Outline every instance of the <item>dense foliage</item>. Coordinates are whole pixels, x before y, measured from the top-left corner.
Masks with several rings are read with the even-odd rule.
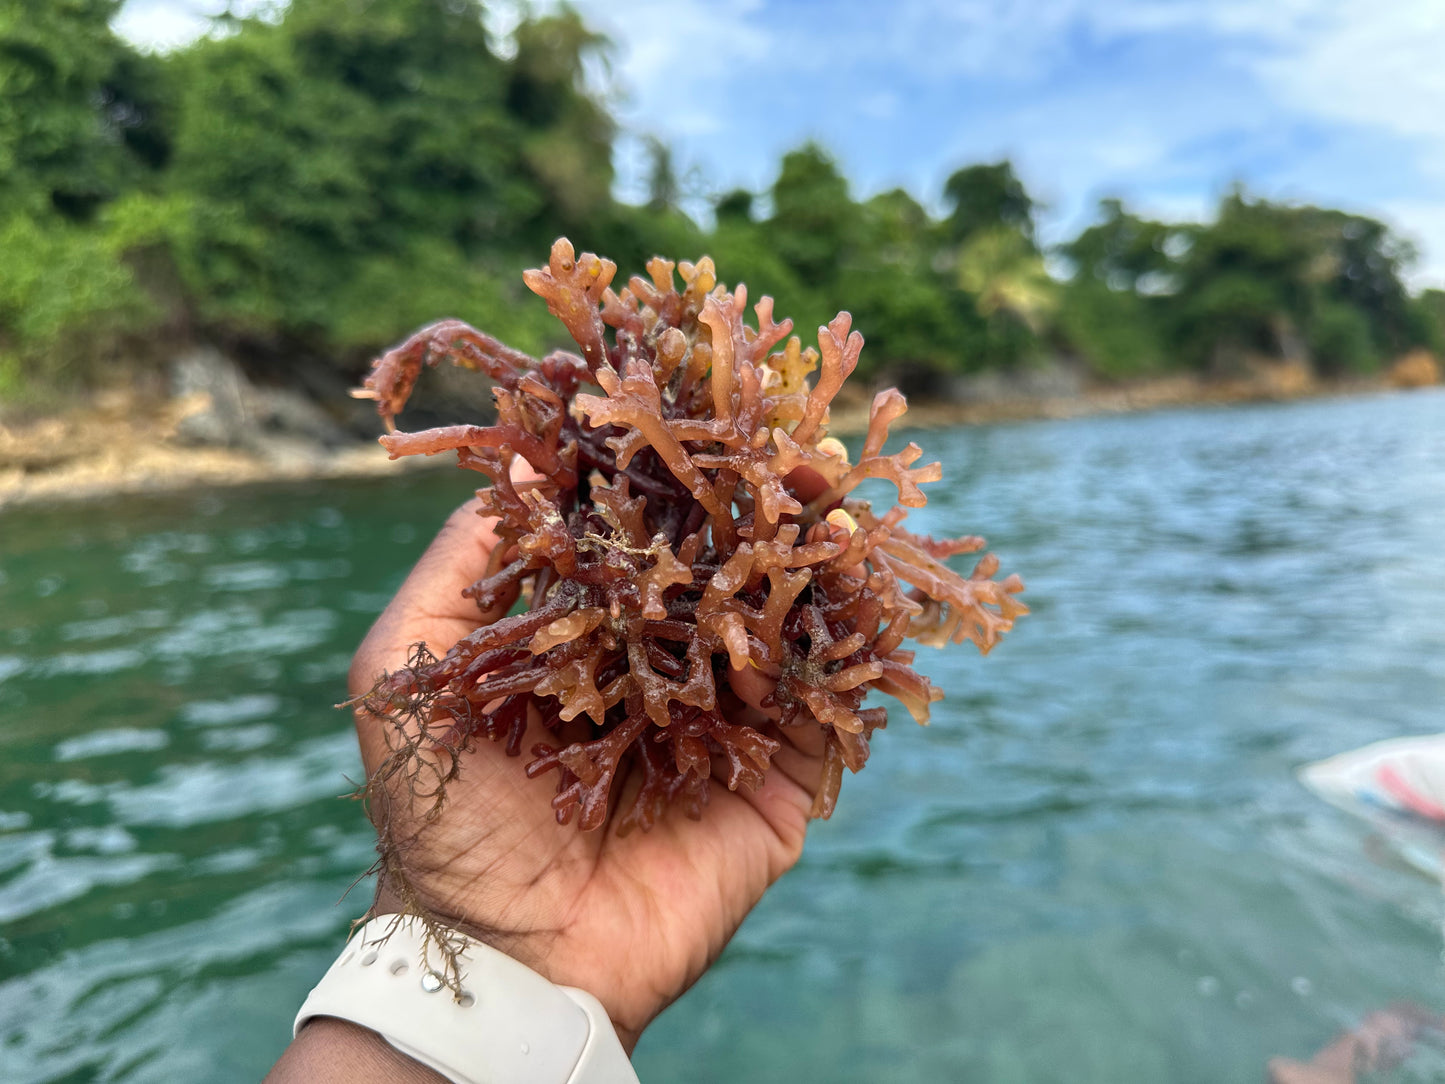
[[[399,331],[445,315],[482,322],[526,350],[555,346],[545,314],[518,293],[515,270],[562,232],[633,267],[659,251],[709,253],[735,274],[768,289],[806,328],[822,325],[841,300],[870,338],[868,365],[917,388],[957,375],[1063,357],[1106,379],[1183,367],[1226,373],[1258,357],[1303,361],[1325,374],[1366,371],[1417,345],[1440,348],[1445,314],[1439,296],[1410,297],[1400,276],[1414,254],[1380,222],[1361,216],[1228,193],[1210,224],[1153,223],[1105,200],[1096,223],[1048,257],[1035,234],[1035,204],[1008,162],[967,166],[946,180],[939,219],[903,189],[858,200],[829,154],[811,143],[785,155],[770,190],[719,195],[710,231],[680,209],[683,187],[667,147],[654,143],[650,199],[636,207],[612,196],[615,123],[584,75],[607,45],[569,9],[524,20],[504,51],[487,36],[480,0],[295,0],[271,17],[221,19],[212,35],[166,56],[138,52],[109,29],[121,0],[0,0],[0,368],[0,391],[91,379],[114,363],[159,367],[178,343],[204,339],[350,376]]]

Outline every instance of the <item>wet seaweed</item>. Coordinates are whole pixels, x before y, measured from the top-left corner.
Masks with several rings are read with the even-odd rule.
[[[984,553],[966,574],[948,567],[947,558],[984,550],[978,536],[939,541],[904,530],[905,511],[927,503],[921,485],[941,479],[940,463],[916,466],[922,449],[883,450],[907,403],[894,388],[877,393],[857,461],[827,430],[830,404],[858,365],[863,339],[844,312],[818,331],[817,348],[805,347],[765,296],[748,312],[746,287],[722,287],[710,259],[678,264],[658,258],[616,291],[614,263],[556,241],[546,267],[524,273],[526,283],[565,326],[578,349],[532,358],[457,320],[428,327],[379,358],[358,394],[374,400],[389,432],[380,439],[392,457],[454,453],[460,467],[484,475],[479,514],[497,518],[498,543],[483,577],[464,592],[478,607],[478,627],[439,657],[419,646],[405,666],[380,678],[358,707],[387,723],[391,751],[367,780],[367,797],[408,794],[426,822],[439,814],[462,752],[481,739],[520,757],[530,726],[551,737],[528,748],[527,776],[553,779],[555,818],[585,831],[649,829],[673,806],[702,817],[711,786],[758,788],[787,731],[810,727],[824,735],[823,781],[810,812],[820,818],[833,813],[845,770],[859,772],[888,713],[863,701],[872,688],[896,698],[922,724],[942,693],[913,668],[906,638],[934,646],[969,641],[987,653],[1025,612],[1016,575],[997,580],[998,560]],[[394,425],[423,369],[445,361],[480,372],[494,383],[494,423],[397,432]],[[898,504],[879,513],[854,492],[868,478],[893,483]],[[760,674],[767,692],[749,705],[733,689],[729,674]],[[618,797],[633,774],[641,781],[625,806]]]

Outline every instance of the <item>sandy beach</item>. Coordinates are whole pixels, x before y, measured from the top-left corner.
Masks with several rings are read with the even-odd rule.
[[[0,511],[36,504],[262,482],[386,475],[400,470],[445,469],[452,464],[452,456],[391,461],[377,444],[362,441],[331,447],[294,435],[275,435],[234,447],[198,444],[185,438],[181,422],[196,411],[196,403],[177,399],[153,401],[111,391],[59,414],[0,422]],[[1075,395],[1048,397],[1006,394],[982,400],[946,401],[914,400],[905,422],[913,426],[929,428],[1304,398],[1385,393],[1397,390],[1402,382],[1385,376],[1344,381],[1318,381],[1302,367],[1275,366],[1245,378],[1208,381],[1194,376],[1172,376],[1112,387],[1087,388]],[[830,428],[840,436],[857,435],[867,429],[868,398],[860,395],[834,409]]]

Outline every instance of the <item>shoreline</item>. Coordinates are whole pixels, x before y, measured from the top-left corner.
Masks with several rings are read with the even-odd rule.
[[[402,464],[390,460],[378,445],[319,452],[306,462],[278,461],[246,450],[223,448],[192,448],[160,445],[125,454],[121,452],[69,463],[52,469],[25,471],[14,468],[0,455],[0,517],[10,510],[124,496],[168,495],[203,488],[240,486],[256,484],[386,476],[399,471],[413,472],[434,465],[429,462]]]
[[[414,457],[391,461],[380,445],[360,443],[330,449],[298,437],[268,437],[254,447],[197,446],[177,439],[177,423],[184,414],[174,402],[145,406],[129,398],[101,397],[93,404],[62,414],[0,427],[0,514],[11,509],[108,497],[175,493],[195,488],[276,482],[375,477],[452,465],[452,456]],[[1098,415],[1380,394],[1404,389],[1386,376],[1342,381],[1317,381],[1301,370],[1283,369],[1261,375],[1224,381],[1207,381],[1191,376],[1167,377],[1112,387],[1095,387],[1070,396],[1009,396],[973,401],[920,400],[912,403],[900,427],[926,428],[1075,418]],[[840,436],[858,436],[867,430],[868,400],[836,404],[829,429]]]
[[[62,413],[11,424],[0,423],[0,516],[12,509],[115,497],[171,494],[199,488],[360,477],[378,477],[425,467],[430,463],[392,461],[378,444],[359,441],[331,447],[296,435],[258,434],[243,444],[202,444],[181,439],[178,430],[195,405],[184,401],[148,402],[127,393],[99,394],[94,401]]]
[[[1319,380],[1301,366],[1276,366],[1248,376],[1211,380],[1192,375],[1159,377],[1112,385],[1088,385],[1075,394],[1059,395],[1004,394],[984,399],[954,401],[926,399],[912,402],[900,427],[926,428],[1067,419],[1102,415],[1142,413],[1157,410],[1182,409],[1341,398],[1403,391],[1415,386],[1394,382],[1387,373],[1365,378]],[[833,409],[830,429],[842,436],[862,435],[867,429],[868,403],[862,401]]]

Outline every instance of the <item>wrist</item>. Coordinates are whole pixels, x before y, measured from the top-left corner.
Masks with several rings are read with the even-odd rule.
[[[282,1084],[292,1080],[314,1082],[334,1080],[357,1084],[446,1084],[445,1078],[393,1047],[375,1031],[352,1022],[329,1016],[318,1016],[307,1023],[267,1077],[268,1084]]]
[[[538,935],[481,924],[455,912],[436,907],[431,901],[423,899],[422,903],[435,920],[503,953],[554,983],[581,989],[595,997],[603,1006],[618,1038],[628,1056],[632,1055],[649,1018],[633,1027],[620,1011],[613,996],[617,976],[579,976],[573,968],[554,966],[553,958],[557,937],[551,933]],[[378,915],[408,913],[408,906],[382,875],[379,879],[371,914]]]
[[[302,1004],[293,1028],[298,1048],[309,1052],[334,1037],[352,1052],[373,1051],[367,1029],[406,1058],[457,1084],[541,1082],[548,1084],[638,1084],[629,1060],[602,1004],[584,990],[556,984],[498,950],[454,930],[439,931],[417,919],[391,913],[370,919],[354,932],[343,951]],[[302,1041],[315,1020],[346,1021],[360,1029],[337,1034],[326,1024],[318,1040]],[[437,1077],[417,1075],[406,1061],[405,1081],[433,1081]],[[447,965],[438,960],[438,937],[445,938]],[[384,1075],[357,1075],[360,1080],[390,1079]],[[313,1053],[311,1064],[325,1064],[324,1056]]]

